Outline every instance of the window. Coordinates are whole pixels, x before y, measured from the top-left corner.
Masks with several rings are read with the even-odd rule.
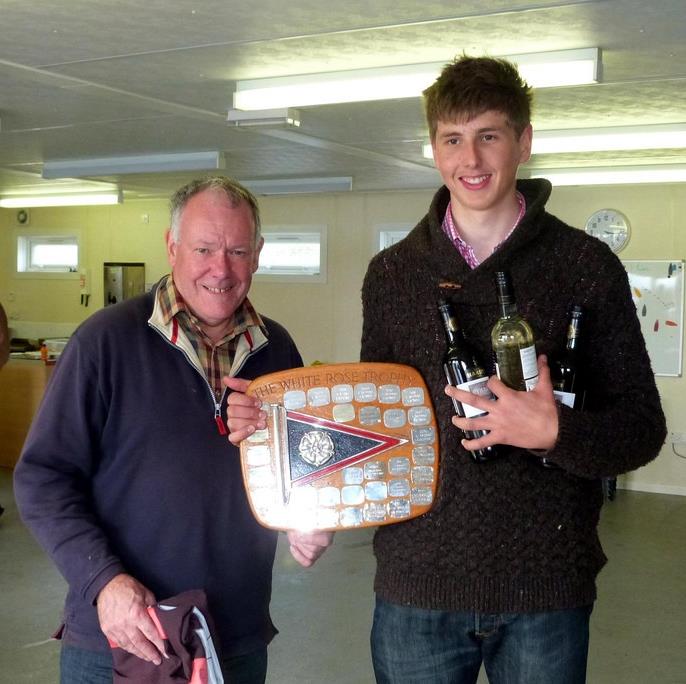
[[[378,236],[377,249],[376,251],[380,251],[393,245],[402,240],[410,232],[413,227],[413,224],[380,224],[376,226],[376,231]]]
[[[268,280],[285,280],[303,282],[326,282],[326,226],[270,226],[262,234],[264,243],[260,256],[259,267],[256,274]]]
[[[39,235],[18,235],[17,240],[17,273],[63,273],[76,272],[79,264],[79,238],[75,235],[55,235],[51,236]]]

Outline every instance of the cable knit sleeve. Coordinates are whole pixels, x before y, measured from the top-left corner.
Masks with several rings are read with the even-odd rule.
[[[592,259],[584,263],[583,291],[577,297],[585,296],[587,314],[583,332],[587,389],[586,410],[579,412],[560,406],[559,441],[550,453],[550,458],[572,474],[586,478],[614,476],[642,466],[657,456],[666,436],[666,425],[653,373],[631,295],[627,274],[620,261],[606,249],[597,250]]]

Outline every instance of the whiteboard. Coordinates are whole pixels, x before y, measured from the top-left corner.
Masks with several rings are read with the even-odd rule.
[[[658,260],[636,261],[629,260],[623,262],[628,274],[633,298],[654,373],[658,375],[671,376],[681,376],[682,370],[684,291],[684,262],[675,260]]]

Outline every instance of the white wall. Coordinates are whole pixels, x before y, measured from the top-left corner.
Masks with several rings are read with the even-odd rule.
[[[307,363],[357,361],[361,334],[360,289],[368,262],[376,249],[376,228],[379,224],[415,222],[425,213],[433,193],[428,191],[375,193],[358,193],[260,198],[264,224],[326,224],[328,228],[328,278],[326,283],[290,284],[254,281],[251,298],[261,312],[283,323],[293,335]],[[31,226],[59,232],[74,226],[83,227],[87,237],[87,262],[93,276],[92,305],[87,310],[79,305],[78,281],[21,280],[14,273],[14,212],[0,209],[0,299],[8,310],[19,313],[19,318],[10,322],[14,328],[35,330],[51,325],[64,329],[74,327],[102,303],[102,262],[107,261],[146,261],[146,281],[153,282],[167,271],[163,238],[168,218],[165,200],[131,202],[115,207],[32,210]],[[632,223],[632,239],[620,256],[624,259],[686,259],[686,234],[680,222],[686,214],[686,185],[647,185],[592,188],[560,188],[554,191],[548,209],[572,225],[581,226],[594,210],[608,206],[623,211]],[[620,486],[651,491],[686,494],[686,461],[673,454],[669,443],[656,461],[620,480]],[[670,430],[686,432],[686,379],[661,377],[657,379]],[[9,293],[14,292],[14,302],[7,303]]]

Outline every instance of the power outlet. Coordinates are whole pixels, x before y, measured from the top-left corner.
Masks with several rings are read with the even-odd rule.
[[[684,432],[670,431],[670,439],[671,443],[676,444],[681,444],[686,443],[686,433]]]

